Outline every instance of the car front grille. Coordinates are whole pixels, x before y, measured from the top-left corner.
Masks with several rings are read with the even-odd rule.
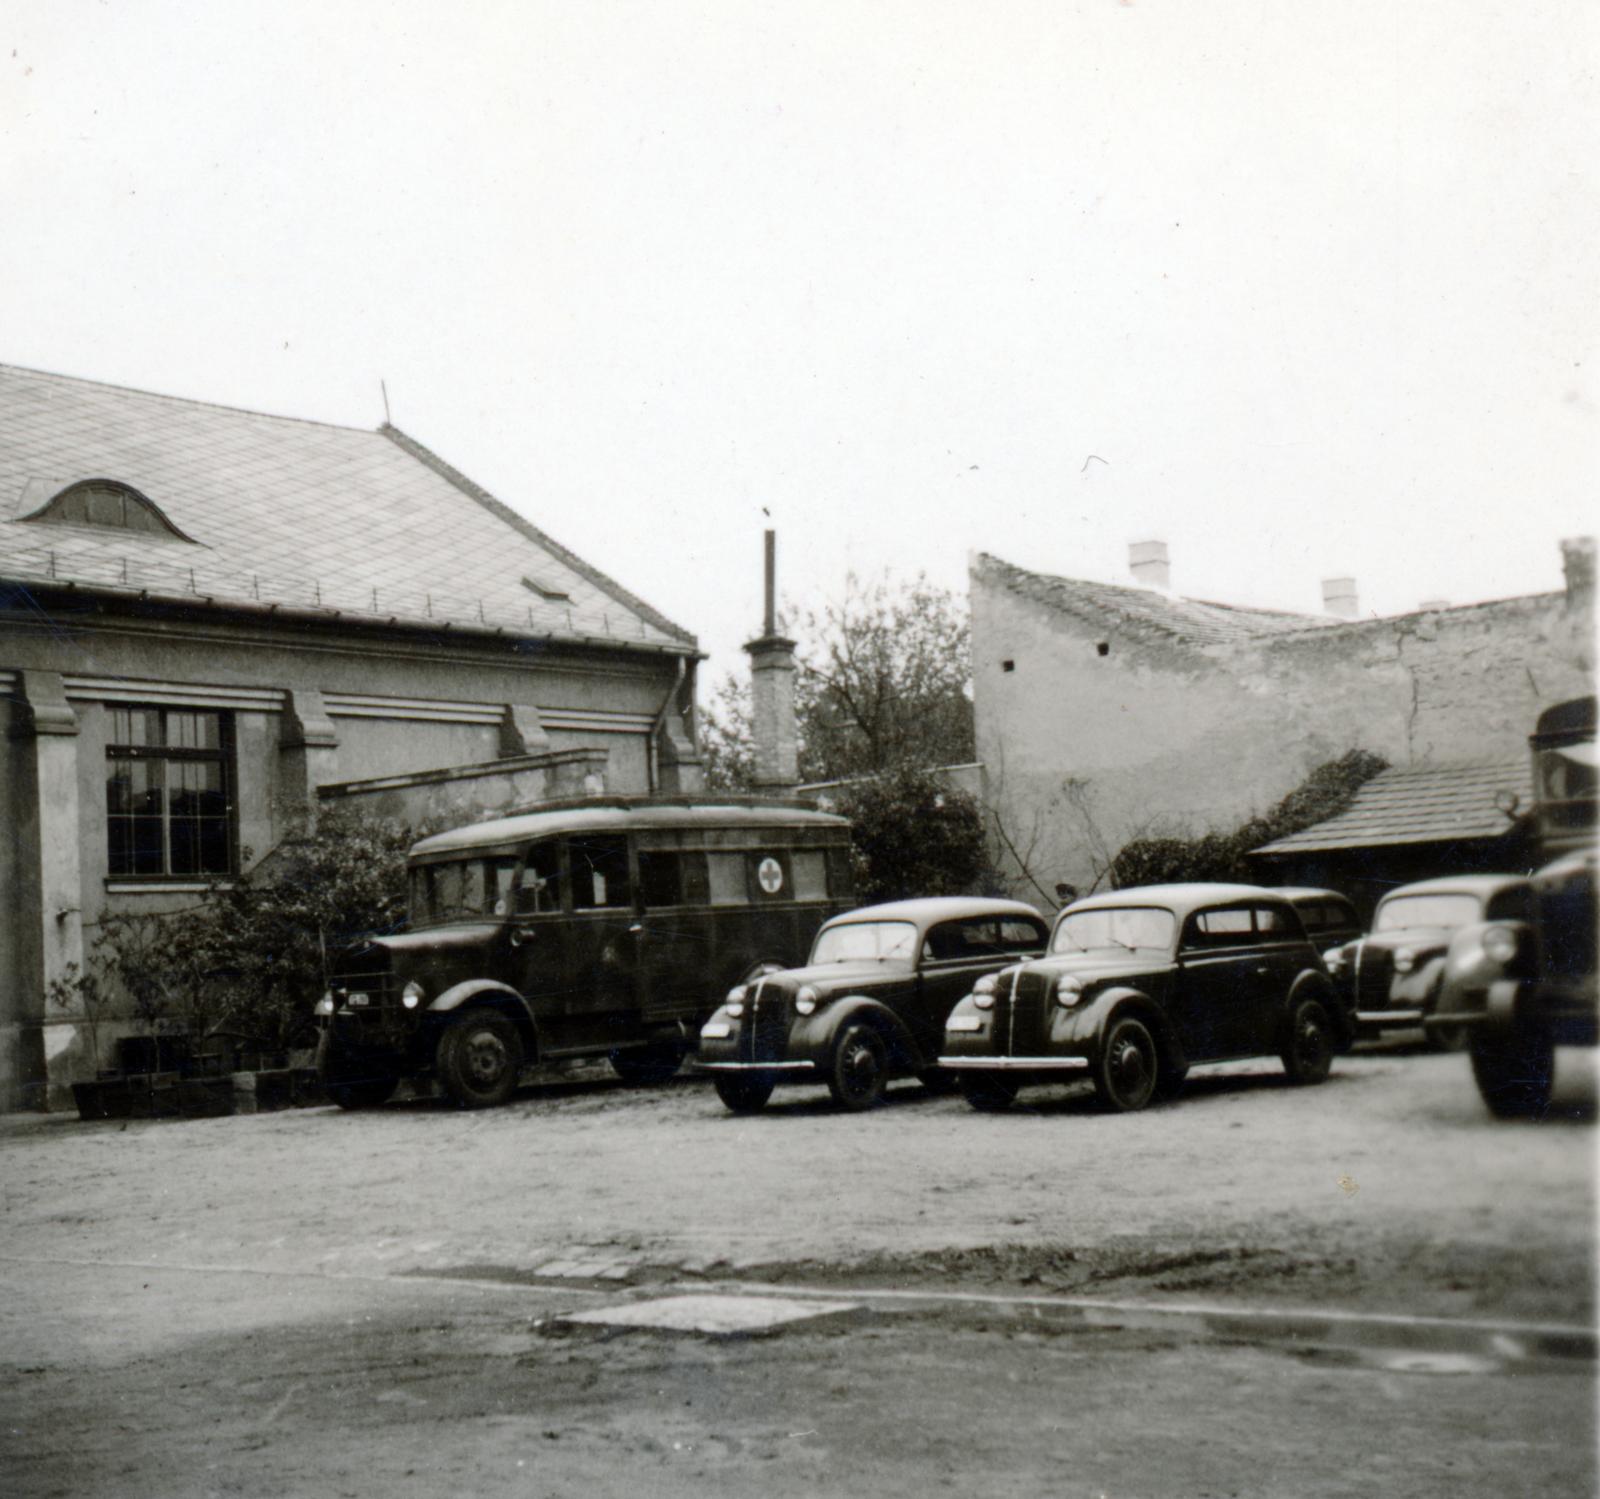
[[[1032,1054],[1042,1046],[1047,1027],[1047,1018],[1055,982],[1054,974],[1024,968],[1016,973],[1014,985],[1011,975],[1003,975],[996,981],[1003,1002],[1008,1002],[1010,1011],[1007,1024],[1001,1033],[1008,1039],[1007,1050],[1014,1054]]]
[[[769,980],[763,979],[751,986],[748,999],[749,1015],[744,1031],[745,1051],[742,1059],[750,1061],[770,1061],[782,1059],[787,1042],[789,992],[786,986],[772,984]]]
[[[1357,1009],[1363,1011],[1383,1010],[1389,1008],[1392,977],[1392,955],[1387,951],[1364,944],[1357,954],[1355,996]]]

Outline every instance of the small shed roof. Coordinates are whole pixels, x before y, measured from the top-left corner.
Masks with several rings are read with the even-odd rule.
[[[1382,846],[1500,838],[1513,830],[1514,822],[1498,805],[1511,792],[1525,808],[1532,797],[1531,771],[1525,755],[1512,759],[1383,771],[1364,784],[1344,813],[1250,851],[1255,855],[1268,856]]]

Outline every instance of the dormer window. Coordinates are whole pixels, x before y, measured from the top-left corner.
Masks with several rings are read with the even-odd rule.
[[[106,479],[91,479],[76,483],[61,491],[34,513],[20,518],[26,522],[123,530],[187,541],[191,540],[175,527],[153,502],[126,484]]]

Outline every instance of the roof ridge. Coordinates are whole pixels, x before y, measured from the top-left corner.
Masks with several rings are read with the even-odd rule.
[[[375,437],[380,435],[381,430],[338,423],[312,418],[277,413],[142,388],[8,363],[0,362],[0,373],[15,372],[51,380],[227,413],[231,415],[248,415],[270,421],[291,423]]]
[[[567,566],[656,627],[688,644],[698,645],[697,638],[600,570],[575,554],[420,442],[391,423],[384,423],[376,434],[387,438],[407,454],[431,469],[504,522],[546,550]]]

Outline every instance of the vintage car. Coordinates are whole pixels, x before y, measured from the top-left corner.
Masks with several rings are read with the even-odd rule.
[[[1320,952],[1332,947],[1341,946],[1361,936],[1365,928],[1356,907],[1347,897],[1335,891],[1310,887],[1276,887],[1273,892],[1289,901],[1300,916],[1308,937]]]
[[[1369,935],[1323,952],[1329,972],[1354,1004],[1360,1034],[1375,1035],[1387,1029],[1420,1027],[1435,1010],[1440,995],[1447,948],[1455,931],[1482,920],[1491,900],[1505,907],[1529,900],[1523,875],[1482,874],[1444,877],[1404,885],[1388,893],[1378,904]],[[1428,1027],[1428,1041],[1438,1050],[1459,1050],[1467,1043],[1464,1029],[1454,1026]]]
[[[967,1101],[982,1111],[1005,1108],[1023,1083],[1055,1082],[1087,1073],[1103,1105],[1114,1111],[1135,1110],[1177,1090],[1192,1064],[1260,1055],[1278,1055],[1294,1084],[1320,1083],[1327,1077],[1333,1055],[1351,1045],[1354,1027],[1292,905],[1276,892],[1254,886],[1194,883],[1126,889],[1078,900],[1058,914],[1047,955],[982,978],[947,1021],[941,1066],[954,1072]]]
[[[801,962],[822,922],[851,905],[852,871],[848,822],[805,803],[732,797],[672,798],[605,796],[548,803],[528,812],[440,833],[418,842],[409,853],[409,931],[376,938],[343,958],[319,1005],[319,1070],[330,1098],[344,1108],[369,1107],[388,1099],[402,1078],[439,1085],[459,1107],[480,1107],[506,1101],[527,1065],[604,1056],[624,1081],[650,1084],[672,1076],[691,1047],[699,1026],[732,982]]]
[[[831,920],[818,932],[806,965],[735,986],[700,1031],[698,1066],[712,1073],[718,1095],[729,1109],[740,1113],[761,1109],[779,1081],[825,1082],[838,1105],[856,1111],[876,1105],[892,1075],[928,1075],[932,1087],[945,1080],[934,1071],[947,1013],[981,976],[1044,950],[1049,926],[1034,908],[1017,901],[940,896],[865,907]]]
[[[1595,1046],[1600,1040],[1600,978],[1597,974],[1596,845],[1596,699],[1591,696],[1556,704],[1542,712],[1530,737],[1534,776],[1533,834],[1546,863],[1514,899],[1491,898],[1481,923],[1460,930],[1450,943],[1437,1011],[1424,1022],[1430,1030],[1467,1035],[1476,1086],[1487,1108],[1497,1117],[1542,1116],[1550,1104],[1557,1045]]]

